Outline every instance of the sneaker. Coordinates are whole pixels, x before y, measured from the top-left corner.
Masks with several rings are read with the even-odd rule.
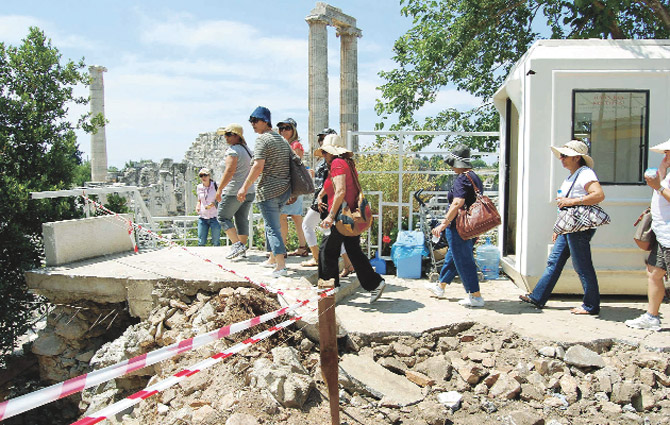
[[[268,260],[267,260],[263,262],[262,261],[261,266],[265,267],[269,267],[274,268],[276,267],[276,263],[275,262],[271,262]]]
[[[660,318],[652,315],[648,313],[643,313],[639,318],[625,321],[625,324],[629,327],[639,329],[657,331],[661,331],[661,325]]]
[[[432,292],[435,295],[439,298],[445,297],[444,296],[444,290],[438,282],[429,282],[425,284],[425,288]]]
[[[471,294],[468,294],[468,297],[458,301],[458,304],[471,308],[482,307],[485,305],[485,300],[481,297],[475,297]]]
[[[265,274],[268,276],[270,276],[274,278],[278,278],[283,276],[287,276],[288,274],[288,272],[286,268],[282,268],[284,269],[274,270],[270,271]]]
[[[244,254],[246,252],[246,248],[242,243],[238,241],[232,245],[230,252],[226,257],[226,259],[233,259]]]
[[[384,280],[382,280],[377,288],[371,291],[370,292],[370,304],[371,304],[378,300],[379,298],[382,294],[386,286],[386,284]]]

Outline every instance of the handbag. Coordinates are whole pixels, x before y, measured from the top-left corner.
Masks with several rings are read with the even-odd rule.
[[[469,175],[469,170],[465,174],[471,182],[476,195],[476,200],[470,207],[460,209],[456,218],[456,228],[461,238],[465,240],[471,239],[480,235],[500,225],[501,223],[501,217],[492,201],[486,196],[482,194],[473,180]]]
[[[639,248],[645,251],[650,251],[656,240],[655,235],[651,228],[652,222],[652,218],[649,206],[642,213],[632,225],[636,227],[633,239]]]
[[[308,194],[313,194],[315,191],[314,183],[310,174],[302,162],[299,156],[292,151],[289,163],[290,167],[291,197],[296,198],[301,195]]]
[[[373,221],[373,215],[369,203],[365,197],[361,188],[360,183],[354,169],[349,169],[352,175],[359,193],[356,206],[349,206],[346,201],[343,201],[340,209],[336,217],[335,225],[338,232],[344,236],[358,236],[370,228]]]
[[[560,208],[553,230],[554,233],[559,234],[571,233],[583,231],[603,225],[611,222],[610,216],[598,205],[577,205],[579,206],[566,207]],[[567,198],[575,183],[579,175],[579,171],[566,195]]]

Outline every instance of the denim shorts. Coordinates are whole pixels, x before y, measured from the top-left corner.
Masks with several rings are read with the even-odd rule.
[[[303,195],[300,195],[295,202],[289,205],[285,205],[282,207],[281,214],[284,215],[298,215],[303,216]]]

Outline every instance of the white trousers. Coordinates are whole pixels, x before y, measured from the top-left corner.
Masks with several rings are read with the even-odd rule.
[[[321,219],[320,218],[320,213],[316,212],[311,208],[307,208],[307,212],[303,218],[302,226],[303,232],[305,236],[306,242],[310,248],[318,245],[316,231],[317,227],[326,237],[330,234],[330,229],[325,229],[320,226]],[[341,254],[347,253],[342,243],[341,250]]]

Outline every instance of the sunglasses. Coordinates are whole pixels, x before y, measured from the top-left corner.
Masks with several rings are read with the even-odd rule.
[[[199,176],[200,178],[205,177],[210,175],[207,174],[200,174]]]
[[[252,124],[254,124],[261,120],[258,118],[252,117],[254,118],[250,118],[249,121]]]
[[[568,157],[568,156],[564,154],[560,154],[560,158],[563,159]]]
[[[283,131],[291,130],[291,127],[289,126],[279,126],[278,129],[280,132]]]
[[[226,137],[230,137],[236,133],[230,132],[225,132],[224,135]]]

